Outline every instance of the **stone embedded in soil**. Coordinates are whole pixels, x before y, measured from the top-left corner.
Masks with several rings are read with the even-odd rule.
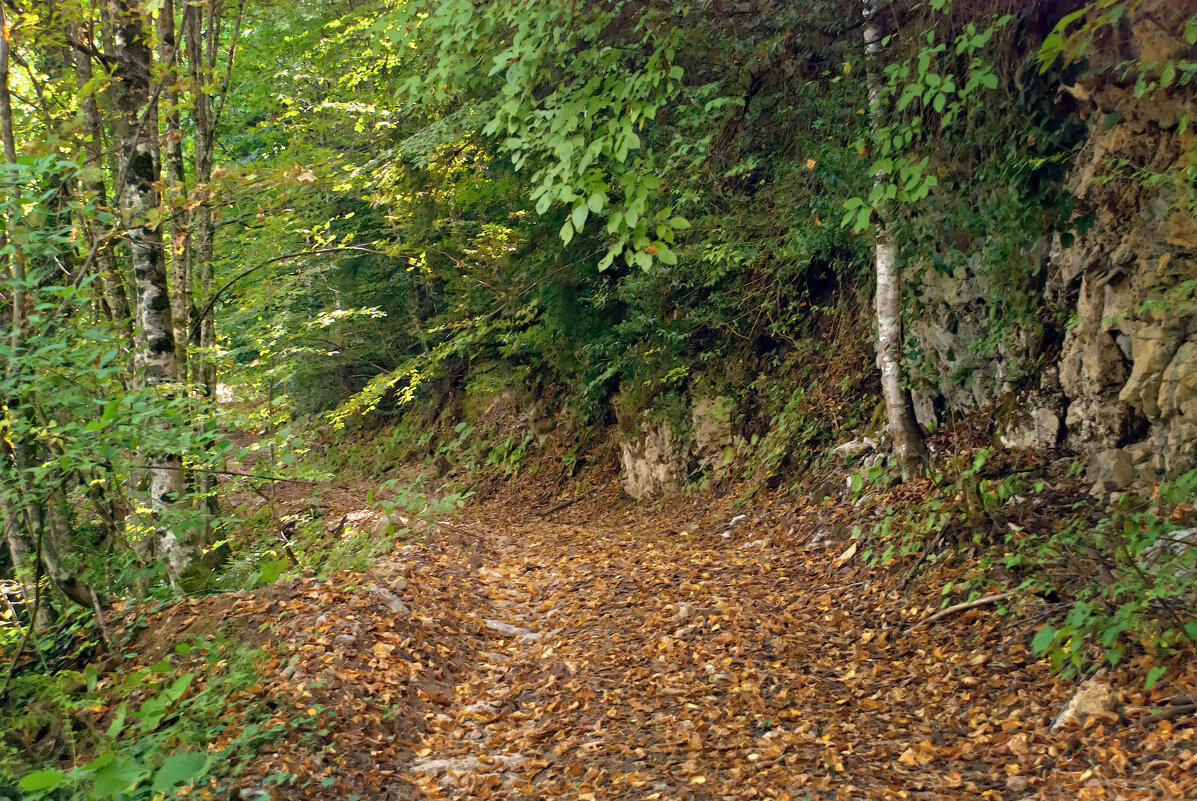
[[[460,774],[497,775],[517,768],[526,760],[522,754],[501,755],[487,754],[448,758],[433,757],[418,759],[407,766],[407,772],[441,777],[440,782],[444,785],[457,785]]]
[[[371,587],[372,591],[387,608],[398,614],[410,614],[410,609],[396,595],[389,590],[379,587]]]
[[[529,629],[524,628],[500,621],[489,619],[484,619],[482,623],[489,629],[505,637],[517,637],[524,641],[530,641],[539,639],[542,635]]]
[[[1118,699],[1118,692],[1107,683],[1091,679],[1081,685],[1057,717],[1051,728],[1054,733],[1073,721],[1082,725],[1090,716],[1110,714],[1114,709]]]

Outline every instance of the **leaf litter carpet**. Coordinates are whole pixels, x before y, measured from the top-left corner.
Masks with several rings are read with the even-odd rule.
[[[693,517],[625,518],[601,505],[570,512],[580,525],[554,523],[500,509],[477,511],[421,544],[408,545],[367,572],[328,582],[297,580],[229,600],[204,599],[174,613],[204,616],[205,604],[220,604],[223,617],[269,631],[266,691],[278,699],[278,721],[307,714],[312,725],[271,744],[244,778],[241,798],[482,799],[1093,799],[1194,797],[1197,742],[1192,716],[1135,728],[1136,716],[1124,713],[1051,735],[1047,726],[1071,691],[1028,653],[1029,624],[980,607],[913,630],[935,607],[913,605],[893,588],[893,576],[841,558],[846,543],[824,538],[826,512],[808,509],[779,528],[757,517],[730,529]],[[1126,708],[1160,703],[1169,693],[1192,690],[1193,670],[1186,664],[1172,671],[1171,688],[1144,694],[1139,676],[1111,677]],[[278,787],[262,780],[284,771],[295,779]]]

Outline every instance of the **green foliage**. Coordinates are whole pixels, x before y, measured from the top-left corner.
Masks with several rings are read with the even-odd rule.
[[[1192,527],[1185,527],[1175,519],[1197,501],[1197,471],[1191,471],[1161,486],[1157,497],[1150,501],[1126,497],[1111,515],[1090,526],[1080,519],[1052,536],[1039,539],[1028,555],[1043,569],[1043,574],[1027,580],[1027,585],[1045,593],[1054,589],[1049,569],[1078,551],[1091,566],[1091,579],[1076,591],[1066,615],[1039,629],[1032,642],[1033,652],[1046,655],[1055,669],[1074,676],[1100,660],[1115,666],[1123,661],[1128,649],[1141,649],[1158,661],[1197,640],[1197,606],[1191,589],[1197,570],[1197,553]],[[1015,561],[1017,554],[1011,554],[1006,560]]]
[[[515,169],[532,166],[531,195],[537,214],[546,214],[558,203],[570,210],[558,233],[566,247],[592,216],[606,217],[606,232],[615,238],[598,266],[605,270],[617,256],[646,270],[656,259],[667,265],[678,263],[671,246],[676,231],[689,227],[688,221],[652,201],[662,186],[656,153],[641,140],[646,125],[667,108],[674,114],[699,113],[698,99],[711,96],[713,86],[699,87],[682,100],[683,68],[675,62],[682,31],[668,16],[649,8],[630,18],[626,1],[567,6],[552,2],[485,4],[480,10],[465,0],[424,7],[405,3],[373,26],[403,49],[427,53],[427,69],[417,69],[396,91],[414,103],[452,104],[461,98],[494,98],[480,107],[481,134],[493,138]]]
[[[251,701],[236,729],[228,732],[228,698],[256,682],[258,653],[219,642],[194,645],[180,644],[174,649],[177,655],[196,654],[203,657],[202,673],[174,669],[169,656],[156,665],[101,679],[91,667],[86,672],[62,671],[49,676],[25,675],[16,680],[11,692],[26,702],[2,713],[6,731],[13,733],[8,749],[0,755],[0,798],[6,785],[19,789],[21,799],[85,799],[103,801],[163,798],[191,788],[206,786],[212,777],[231,778],[259,747],[280,732],[279,727],[264,724],[269,711],[263,700]],[[11,744],[21,742],[19,734],[30,727],[36,728],[47,714],[59,718],[58,743],[65,766],[30,770],[23,766],[36,760]],[[83,727],[77,722],[90,717],[95,709],[112,709],[103,727]]]

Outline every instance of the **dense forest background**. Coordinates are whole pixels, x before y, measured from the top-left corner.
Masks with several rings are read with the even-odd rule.
[[[13,706],[44,693],[45,653],[70,672],[112,646],[104,620],[117,606],[263,585],[328,551],[319,489],[368,482],[387,535],[519,482],[544,488],[546,504],[569,503],[611,480],[645,504],[688,491],[858,501],[873,487],[926,486],[925,499],[848,527],[871,565],[964,553],[975,570],[943,598],[977,599],[996,578],[1064,605],[1036,635],[1033,649],[1072,676],[1143,654],[1148,675],[1195,641],[1193,491],[1197,483],[1197,136],[1194,132],[1197,9],[1177,0],[848,2],[747,0],[399,1],[146,0],[26,2],[4,2],[0,68],[3,422],[0,486],[5,536],[2,646],[13,656],[1,693]],[[1079,486],[1040,529],[1015,520],[1007,504],[1049,494],[1062,476]],[[277,493],[287,480],[314,489],[313,513],[280,509]],[[12,780],[33,762],[14,745]]]

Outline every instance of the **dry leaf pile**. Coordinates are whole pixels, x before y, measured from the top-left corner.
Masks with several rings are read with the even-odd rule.
[[[1161,705],[1169,694],[1192,693],[1197,675],[1189,665],[1175,665],[1164,685],[1146,694],[1134,671],[1109,677],[1120,693],[1121,711],[1051,735],[1048,726],[1072,690],[1029,654],[1026,621],[999,616],[990,604],[911,629],[935,610],[896,590],[896,572],[863,568],[844,541],[820,535],[832,523],[829,509],[789,510],[781,527],[754,513],[734,527],[718,525],[730,515],[678,509],[652,516],[621,510],[610,494],[568,510],[571,523],[549,522],[506,504],[480,508],[426,543],[336,583],[290,582],[253,595],[189,603],[187,615],[242,615],[265,630],[271,677],[262,689],[280,699],[278,716],[311,715],[319,728],[273,743],[246,780],[247,789],[282,769],[302,777],[296,785],[270,789],[273,798],[748,799],[1111,799],[1193,797],[1197,789],[1197,737],[1192,714],[1138,728],[1133,710]]]

